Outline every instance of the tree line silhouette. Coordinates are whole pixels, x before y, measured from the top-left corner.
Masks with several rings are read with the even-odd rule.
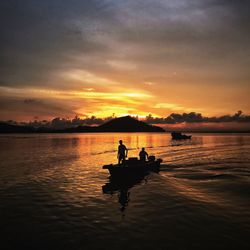
[[[180,114],[176,113],[172,113],[165,117],[154,117],[150,114],[143,119],[142,120],[149,124],[168,124],[191,123],[209,123],[238,122],[243,123],[250,122],[250,115],[246,115],[241,111],[239,111],[232,115],[215,116],[209,117],[204,116],[200,113],[193,112]],[[33,121],[25,122],[19,122],[12,120],[2,121],[9,124],[18,125],[24,125],[34,127],[46,127],[60,129],[73,127],[80,126],[96,126],[101,125],[117,117],[114,114],[111,116],[103,118],[99,118],[95,116],[81,118],[76,115],[73,119],[67,118],[63,118],[57,117],[51,120],[42,120],[34,119]],[[135,119],[140,119],[136,115]]]

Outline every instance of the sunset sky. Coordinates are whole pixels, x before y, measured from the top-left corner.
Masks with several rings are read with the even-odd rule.
[[[134,115],[145,116],[150,113],[154,116],[164,117],[173,112],[179,113],[195,111],[207,116],[232,114],[240,110],[250,114],[250,1],[210,0],[92,0],[85,1],[78,0],[0,0],[1,19],[0,60],[0,120],[12,119],[16,120],[49,119],[57,116],[64,117],[73,117],[76,113],[81,117],[94,115],[98,117],[117,116],[129,114]]]

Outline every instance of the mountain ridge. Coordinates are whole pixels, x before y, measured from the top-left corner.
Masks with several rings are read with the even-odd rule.
[[[80,133],[103,132],[166,132],[163,128],[156,126],[148,124],[142,121],[138,121],[138,120],[130,116],[125,116],[123,117],[115,118],[101,125],[97,126],[80,126],[62,129],[55,129],[48,127],[42,127],[34,128],[36,127],[16,125],[0,122],[0,133]]]

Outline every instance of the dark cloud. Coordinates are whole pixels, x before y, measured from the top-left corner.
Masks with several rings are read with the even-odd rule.
[[[249,44],[250,40],[249,31],[249,1],[221,1],[207,0],[203,1],[193,0],[165,1],[113,1],[109,0],[99,1],[95,0],[85,1],[75,0],[71,1],[47,0],[40,1],[36,0],[4,0],[0,2],[1,16],[1,57],[0,68],[1,76],[0,85],[54,85],[58,87],[64,84],[55,77],[55,72],[76,68],[85,68],[91,71],[102,72],[115,71],[106,64],[109,59],[130,60],[140,65],[139,69],[150,69],[159,75],[164,75],[163,69],[171,64],[173,68],[183,66],[191,70],[199,66],[201,72],[226,75],[232,76],[230,69],[234,68],[234,75],[249,77]],[[219,74],[210,69],[220,68]],[[78,55],[82,60],[77,59]]]
[[[72,106],[68,105],[64,105],[65,101],[46,99],[48,100],[41,100],[37,99],[29,98],[24,99],[20,97],[6,97],[2,96],[0,100],[1,112],[1,119],[6,120],[10,118],[17,121],[28,120],[32,120],[32,118],[37,117],[38,119],[42,119],[45,117],[53,117],[58,116],[71,117],[76,113],[72,111]]]
[[[171,114],[165,118],[155,118],[150,115],[146,117],[146,121],[151,124],[170,124],[191,123],[223,123],[234,122],[249,123],[250,121],[250,115],[245,115],[241,112],[243,111],[239,111],[233,115],[226,115],[215,117],[204,117],[202,114],[194,112],[180,114],[176,113]]]
[[[175,90],[172,85],[189,86],[182,91],[197,92],[193,100],[197,100],[196,110],[205,110],[200,104],[203,100],[205,85],[214,86],[209,89],[207,100],[212,96],[218,96],[218,86],[223,86],[226,90],[235,89],[242,90],[242,94],[233,93],[231,97],[229,90],[228,100],[233,98],[236,109],[245,109],[249,100],[238,104],[249,89],[250,73],[249,69],[250,59],[250,2],[246,0],[237,1],[225,0],[178,0],[174,1],[150,0],[70,0],[0,0],[0,7],[0,86],[7,86],[16,90],[4,95],[1,108],[5,107],[1,114],[2,119],[9,116],[15,118],[15,113],[20,117],[32,117],[36,114],[41,117],[70,116],[75,114],[74,110],[84,109],[89,113],[94,112],[89,108],[96,100],[73,99],[61,100],[36,99],[37,95],[17,97],[11,93],[28,87],[35,91],[40,89],[79,90],[86,88],[102,88],[102,92],[112,92],[115,88],[108,84],[98,83],[98,77],[118,82],[122,91],[139,86],[142,91],[146,90],[163,102],[168,102]],[[85,71],[94,75],[94,82],[88,81],[84,75],[75,80],[64,76],[75,70]],[[188,109],[181,101],[190,97],[185,93],[179,97],[180,90],[170,102],[179,104]],[[214,106],[219,109],[229,105],[226,101],[222,104],[224,97],[218,99]],[[175,121],[179,119],[199,120],[200,116],[180,118],[176,116]],[[151,81],[157,84],[145,87],[144,81]],[[97,100],[100,106],[104,104],[104,100]],[[235,108],[230,106],[228,110]]]
[[[72,127],[83,126],[87,125],[88,126],[93,126],[100,125],[114,118],[115,117],[98,118],[94,116],[88,117],[86,117],[82,119],[77,116],[76,116],[72,119],[66,118],[56,117],[51,120],[39,120],[39,117],[34,117],[34,120],[27,122],[18,122],[14,120],[10,120],[5,122],[12,124],[27,125],[35,127],[44,127],[58,129],[63,129]]]
[[[36,104],[40,104],[40,101],[35,99],[25,99],[24,102],[26,104],[33,104],[31,105],[38,103]]]
[[[74,23],[79,19],[83,19],[87,22],[94,18],[99,18],[101,20],[107,18],[104,12],[98,17],[98,13],[102,10],[102,6],[96,1],[65,1],[46,1],[31,0],[23,1],[15,0],[5,1],[0,2],[1,16],[1,39],[0,43],[1,51],[1,60],[0,64],[1,76],[0,83],[3,85],[34,85],[32,86],[53,84],[52,81],[56,81],[53,74],[58,70],[64,70],[75,66],[71,56],[78,55],[80,51],[83,54],[93,53],[94,54],[103,49],[101,44],[97,41],[92,40],[88,38],[88,34],[81,32]]]
[[[150,115],[145,118],[145,122],[149,124],[167,125],[184,124],[189,124],[191,128],[195,128],[202,129],[202,124],[210,124],[216,128],[216,124],[233,124],[235,128],[241,128],[237,125],[243,124],[243,128],[250,128],[250,115],[245,115],[241,112],[243,111],[239,111],[233,115],[226,115],[215,117],[206,117],[199,113],[192,112],[180,114],[176,113],[171,114],[165,118],[153,117]],[[92,126],[95,125],[100,125],[116,117],[115,116],[111,116],[104,118],[100,118],[93,116],[90,117],[86,116],[84,118],[80,118],[76,115],[73,119],[71,118],[66,118],[56,117],[51,120],[43,120],[38,117],[34,117],[33,121],[27,122],[18,122],[15,120],[11,120],[10,123],[16,124],[20,124],[29,125],[37,127],[50,127],[59,129],[60,128],[65,128],[88,125]],[[170,127],[173,129],[176,127]],[[30,102],[33,103],[33,100]]]

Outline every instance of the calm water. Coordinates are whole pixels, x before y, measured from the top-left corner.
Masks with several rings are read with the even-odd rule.
[[[0,205],[1,249],[51,249],[213,249],[250,249],[250,135],[232,135],[194,134],[192,141],[180,142],[172,142],[168,134],[132,133],[125,134],[112,133],[108,134],[82,134],[0,135]],[[118,184],[109,183],[108,172],[101,169],[102,165],[116,162],[116,151],[119,138],[123,140],[129,149],[129,156],[137,156],[139,147],[145,147],[148,152],[164,160],[160,174],[153,173],[124,188]]]

